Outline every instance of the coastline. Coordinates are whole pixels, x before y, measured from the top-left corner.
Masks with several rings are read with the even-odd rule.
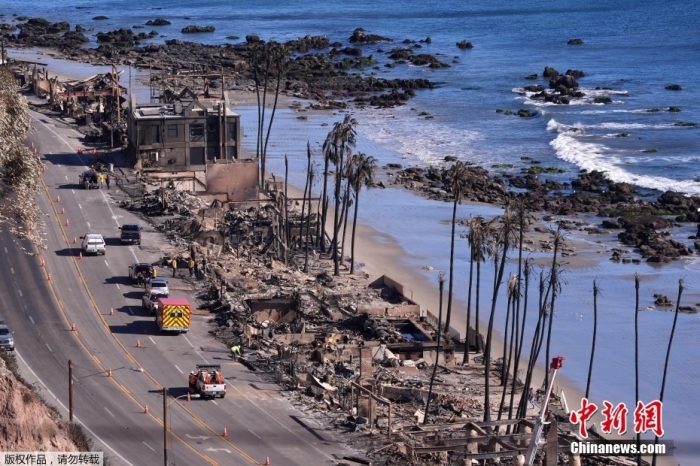
[[[424,308],[433,310],[437,309],[437,281],[431,285],[424,274],[413,268],[400,264],[400,259],[408,254],[401,246],[395,243],[393,238],[369,226],[358,222],[357,252],[359,262],[364,263],[363,269],[369,274],[386,274],[402,283],[414,292],[414,298]],[[578,397],[582,391],[577,391],[574,383],[566,379],[564,374],[561,384],[557,383],[560,387],[564,388],[566,393],[570,391]],[[455,328],[464,328],[464,320],[458,322],[462,314],[454,313]],[[494,341],[494,354],[499,354],[500,335],[497,331]],[[332,111],[322,112],[330,120]],[[535,380],[540,380],[544,377],[541,370]],[[368,202],[365,198],[364,202]]]

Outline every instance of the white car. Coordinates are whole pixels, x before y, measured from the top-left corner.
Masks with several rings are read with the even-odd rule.
[[[168,283],[165,279],[161,278],[152,278],[148,280],[146,280],[145,286],[145,292],[168,298],[169,294],[169,290]]]
[[[105,255],[106,253],[104,237],[100,234],[90,234],[90,233],[80,237],[82,239],[81,248],[83,254],[100,254]]]

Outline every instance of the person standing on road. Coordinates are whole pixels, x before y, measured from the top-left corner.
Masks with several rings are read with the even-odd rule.
[[[106,185],[108,190],[110,189],[110,184],[111,178],[109,174],[107,174],[105,178]]]
[[[176,258],[173,258],[172,262],[171,260],[171,264],[173,271],[173,277],[175,277],[178,265],[177,260]]]
[[[189,272],[190,277],[193,277],[194,275],[195,262],[191,257],[188,262],[188,266]]]
[[[235,361],[237,360],[237,356],[238,358],[241,354],[240,347],[239,345],[234,345],[230,347],[231,354],[231,358]]]

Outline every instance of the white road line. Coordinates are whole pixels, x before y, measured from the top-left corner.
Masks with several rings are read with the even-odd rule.
[[[72,188],[71,190],[74,195],[75,193],[75,192]]]
[[[144,441],[145,442],[142,442],[145,446],[155,453],[155,450],[149,445]]]
[[[86,222],[88,227],[91,228],[91,226],[89,222]]]
[[[22,296],[23,298],[23,294],[21,290],[18,290],[18,292],[21,298]]]
[[[130,315],[134,315],[131,307],[128,307],[127,309]]]
[[[80,209],[82,209],[82,205],[80,204],[78,204]]]
[[[184,373],[177,365],[173,366],[181,373],[184,374]]]
[[[107,413],[109,413],[112,417],[116,417],[108,408],[104,407],[105,411],[107,411]]]
[[[211,400],[213,404],[214,403],[215,405],[219,405],[218,404],[215,400]]]
[[[120,288],[120,287],[118,283],[117,282],[116,286],[119,290]]]
[[[65,175],[66,180],[69,178],[67,177],[69,176]]]
[[[6,254],[7,252],[8,254],[8,251],[6,247],[4,249]]]
[[[152,339],[153,338],[149,336],[149,338],[153,343],[155,346],[156,342]]]
[[[191,347],[192,347],[196,354],[200,356],[206,364],[209,364],[209,362],[195,347],[189,340],[186,336],[183,335],[183,337]]]
[[[68,408],[57,398],[40,378],[36,374],[26,362],[21,355],[19,351],[15,350],[15,354],[19,357],[23,364],[27,367],[37,381],[38,381],[42,384],[47,391],[66,412],[68,412]],[[75,421],[79,423],[90,433],[93,438],[95,438],[108,448],[113,454],[121,459],[126,464],[130,466],[134,465],[130,463],[121,455],[108,444],[98,436],[75,416],[74,417]]]
[[[14,275],[15,273],[12,267],[10,269],[12,274]]]
[[[33,325],[34,324],[35,324],[34,320],[33,320],[32,316],[29,316],[29,318]]]
[[[250,433],[251,432],[254,435],[259,439],[260,439],[262,438],[250,429],[248,429]]]
[[[108,268],[109,266],[106,260],[104,260],[105,263]]]
[[[45,343],[45,344],[47,347],[49,351],[53,353],[53,352],[49,346],[49,345]]]

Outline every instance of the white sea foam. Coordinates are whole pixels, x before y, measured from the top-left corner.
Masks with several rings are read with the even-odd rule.
[[[666,177],[634,174],[627,171],[624,167],[619,165],[620,159],[612,155],[610,149],[604,145],[582,141],[570,133],[560,132],[556,138],[549,143],[556,152],[558,157],[583,169],[605,171],[613,181],[631,183],[645,188],[656,189],[662,191],[670,190],[692,194],[700,194],[700,184],[691,180],[674,180]]]

